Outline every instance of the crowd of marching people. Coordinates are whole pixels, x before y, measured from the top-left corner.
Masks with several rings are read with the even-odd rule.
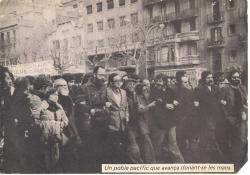
[[[97,66],[93,71],[77,79],[70,75],[66,76],[50,77],[43,75],[36,77],[31,76],[14,78],[11,72],[5,67],[0,67],[0,135],[2,148],[1,163],[2,172],[11,173],[90,173],[101,171],[101,164],[116,163],[145,164],[160,163],[233,163],[238,169],[247,159],[247,96],[246,83],[242,73],[238,69],[233,69],[226,73],[213,74],[209,71],[203,71],[198,85],[193,88],[185,71],[178,71],[173,78],[158,73],[153,80],[141,79],[136,74],[122,75],[115,73],[107,74],[103,67]]]

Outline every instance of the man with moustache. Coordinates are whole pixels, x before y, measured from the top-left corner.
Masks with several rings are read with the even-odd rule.
[[[209,71],[204,71],[201,75],[201,83],[198,87],[195,92],[195,105],[198,109],[198,111],[200,118],[200,125],[201,131],[200,138],[201,146],[201,150],[203,150],[202,160],[201,161],[205,163],[212,163],[214,162],[219,163],[222,159],[222,153],[219,147],[219,145],[216,137],[216,133],[219,127],[218,124],[220,121],[222,117],[222,112],[220,100],[220,95],[218,87],[214,85],[213,76],[211,72]]]
[[[101,168],[101,164],[105,161],[106,157],[106,152],[105,143],[107,131],[107,124],[108,114],[105,108],[106,96],[106,87],[105,83],[106,79],[106,70],[101,66],[96,66],[93,71],[93,77],[90,78],[88,82],[81,86],[76,98],[77,100],[76,106],[85,110],[82,113],[82,117],[89,117],[90,123],[89,129],[86,134],[84,134],[83,142],[84,142],[82,150],[81,156],[84,159],[81,161],[83,170],[85,172],[100,172]]]
[[[241,83],[240,72],[236,70],[231,70],[228,75],[228,80],[230,84],[222,89],[222,99],[226,122],[226,138],[225,140],[227,144],[226,152],[224,153],[228,156],[227,161],[236,165],[236,169],[237,168],[245,163],[242,162],[246,161],[247,145],[247,92],[245,87]]]
[[[78,133],[78,131],[76,127],[74,111],[73,106],[73,102],[71,96],[69,96],[69,90],[67,82],[64,79],[60,78],[61,79],[56,79],[54,82],[54,87],[57,89],[58,93],[58,102],[61,106],[62,105],[64,111],[65,111],[67,118],[68,116],[69,123],[68,127],[64,130],[63,145],[64,143],[62,154],[62,159],[61,161],[63,165],[64,171],[66,173],[72,173],[77,172],[77,157],[75,156],[76,150],[76,144],[81,144],[81,139]]]

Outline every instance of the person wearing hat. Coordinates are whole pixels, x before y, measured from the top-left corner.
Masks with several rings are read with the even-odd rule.
[[[217,140],[216,135],[217,132],[219,127],[218,125],[222,119],[223,114],[222,111],[220,100],[220,92],[218,87],[214,85],[214,81],[212,73],[209,71],[204,71],[201,75],[201,79],[200,84],[195,91],[195,105],[198,110],[198,111],[200,118],[200,143],[201,149],[203,153],[201,162],[208,163],[216,162],[217,163],[221,162],[223,157],[222,158],[222,153]]]

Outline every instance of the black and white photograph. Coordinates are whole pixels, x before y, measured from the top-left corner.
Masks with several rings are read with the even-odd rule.
[[[131,166],[126,173],[136,172],[130,168],[137,165],[137,172],[160,173],[170,173],[160,166],[179,167],[181,173],[201,172],[238,173],[248,160],[248,92],[248,34],[247,0],[0,0],[0,173],[37,174],[69,174],[104,173],[111,165]],[[118,167],[110,170],[123,170]],[[225,166],[233,167],[230,171]],[[141,164],[144,169],[138,169]]]

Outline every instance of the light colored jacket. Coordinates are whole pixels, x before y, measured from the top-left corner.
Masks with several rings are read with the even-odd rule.
[[[121,97],[121,101],[119,105],[118,103],[114,95],[114,94],[113,90],[109,87],[108,89],[107,87],[107,102],[110,102],[111,104],[110,108],[109,109],[110,117],[108,125],[109,130],[112,131],[124,131],[129,117],[128,106],[127,96],[125,91],[121,89],[119,90]]]

